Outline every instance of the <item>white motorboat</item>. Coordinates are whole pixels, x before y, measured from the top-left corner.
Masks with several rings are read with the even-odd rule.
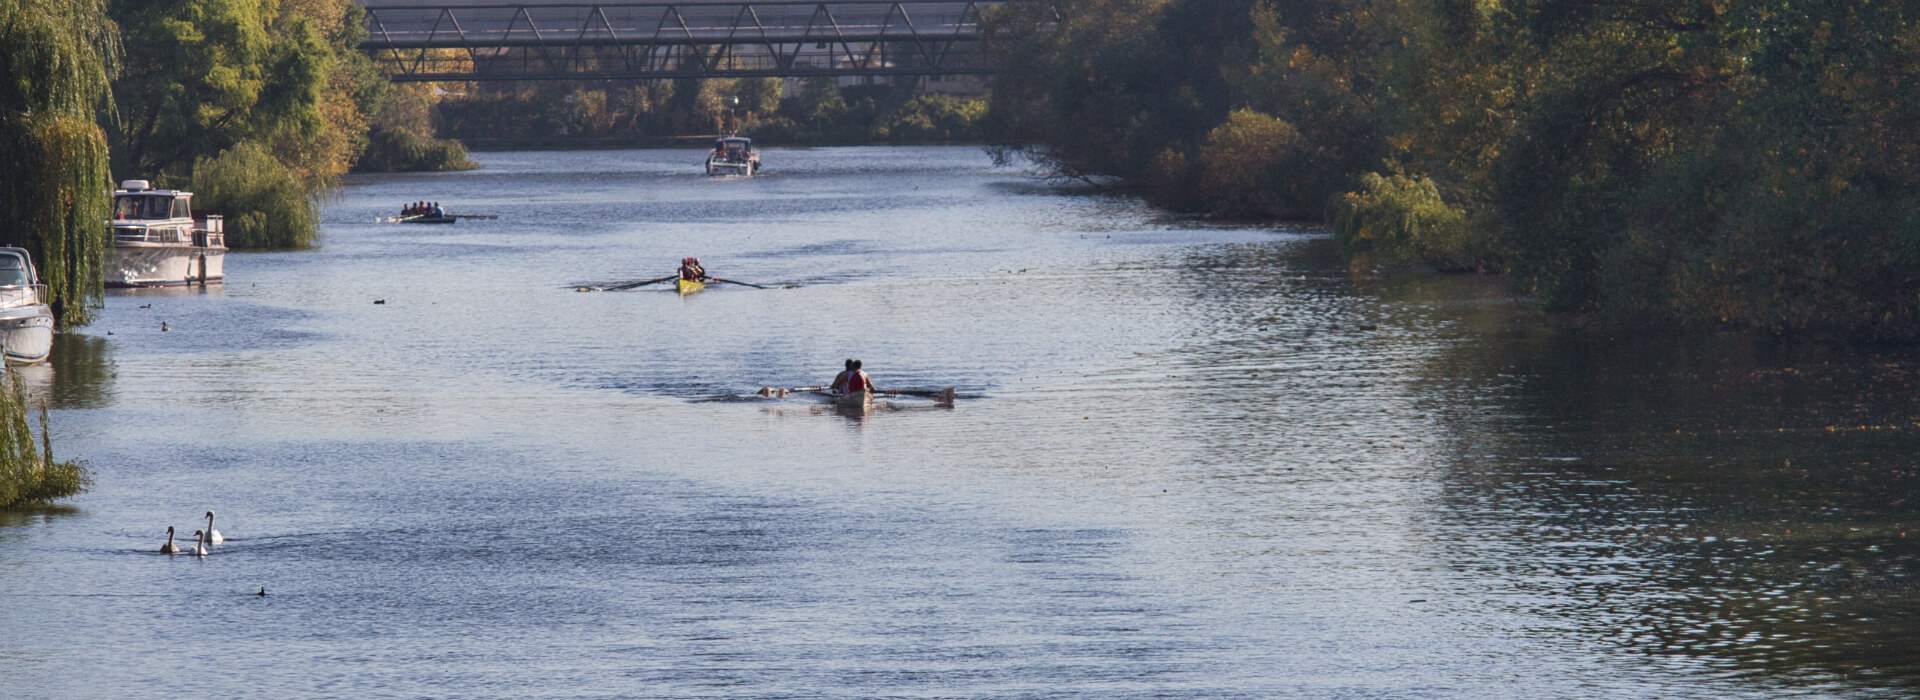
[[[711,176],[720,175],[735,175],[748,176],[756,174],[760,168],[760,153],[753,149],[751,140],[745,137],[729,136],[718,139],[706,163],[706,173]]]
[[[152,190],[146,180],[127,180],[115,193],[112,225],[113,258],[106,271],[105,282],[108,287],[148,287],[219,283],[224,279],[223,261],[227,248],[224,244],[223,219],[218,215],[207,215],[196,221],[189,206],[193,193],[173,190]]]
[[[47,303],[46,286],[39,283],[28,251],[15,247],[0,247],[0,350],[7,364],[33,364],[46,360],[50,353],[55,323],[53,314]]]

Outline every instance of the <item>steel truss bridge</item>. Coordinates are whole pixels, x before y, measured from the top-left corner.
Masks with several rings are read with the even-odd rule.
[[[408,0],[362,0],[371,36],[360,46],[396,81],[538,80],[977,75],[994,71],[980,25],[982,12],[1005,0],[766,0],[631,1],[583,4],[528,4],[469,0],[469,4],[399,4]]]

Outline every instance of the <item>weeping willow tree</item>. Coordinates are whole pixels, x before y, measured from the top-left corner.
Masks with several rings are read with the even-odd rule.
[[[111,185],[106,136],[96,123],[95,111],[111,107],[110,79],[118,49],[117,28],[106,16],[104,0],[0,0],[0,164],[0,241],[31,250],[59,322],[68,327],[88,323],[103,297],[103,269],[109,250],[106,227]]]
[[[30,423],[32,402],[20,377],[11,368],[4,370],[4,386],[0,386],[0,509],[49,503],[55,500],[74,496],[87,490],[93,483],[88,469],[78,461],[56,462],[52,456],[45,402],[39,402],[39,432],[37,439]]]

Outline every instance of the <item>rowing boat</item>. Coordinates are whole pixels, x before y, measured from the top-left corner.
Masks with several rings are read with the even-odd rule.
[[[678,279],[676,282],[678,293],[683,296],[697,292],[704,288],[704,282],[682,279]]]
[[[823,393],[829,402],[838,408],[861,410],[871,410],[873,402],[873,391],[861,391],[850,393]]]

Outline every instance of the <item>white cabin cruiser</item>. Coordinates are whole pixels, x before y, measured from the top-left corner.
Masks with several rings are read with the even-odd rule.
[[[727,136],[717,140],[706,164],[706,173],[711,176],[718,175],[755,175],[760,168],[760,153],[754,150],[750,139],[736,136]]]
[[[33,364],[46,360],[51,350],[54,328],[54,316],[46,302],[47,292],[45,285],[39,284],[28,251],[15,247],[0,247],[0,350],[7,364]]]
[[[205,215],[197,222],[191,213],[190,202],[193,193],[173,190],[152,190],[146,180],[127,180],[114,193],[112,229],[114,250],[112,260],[106,271],[105,282],[108,287],[146,287],[217,283],[223,281],[224,243],[223,220],[220,215]]]

